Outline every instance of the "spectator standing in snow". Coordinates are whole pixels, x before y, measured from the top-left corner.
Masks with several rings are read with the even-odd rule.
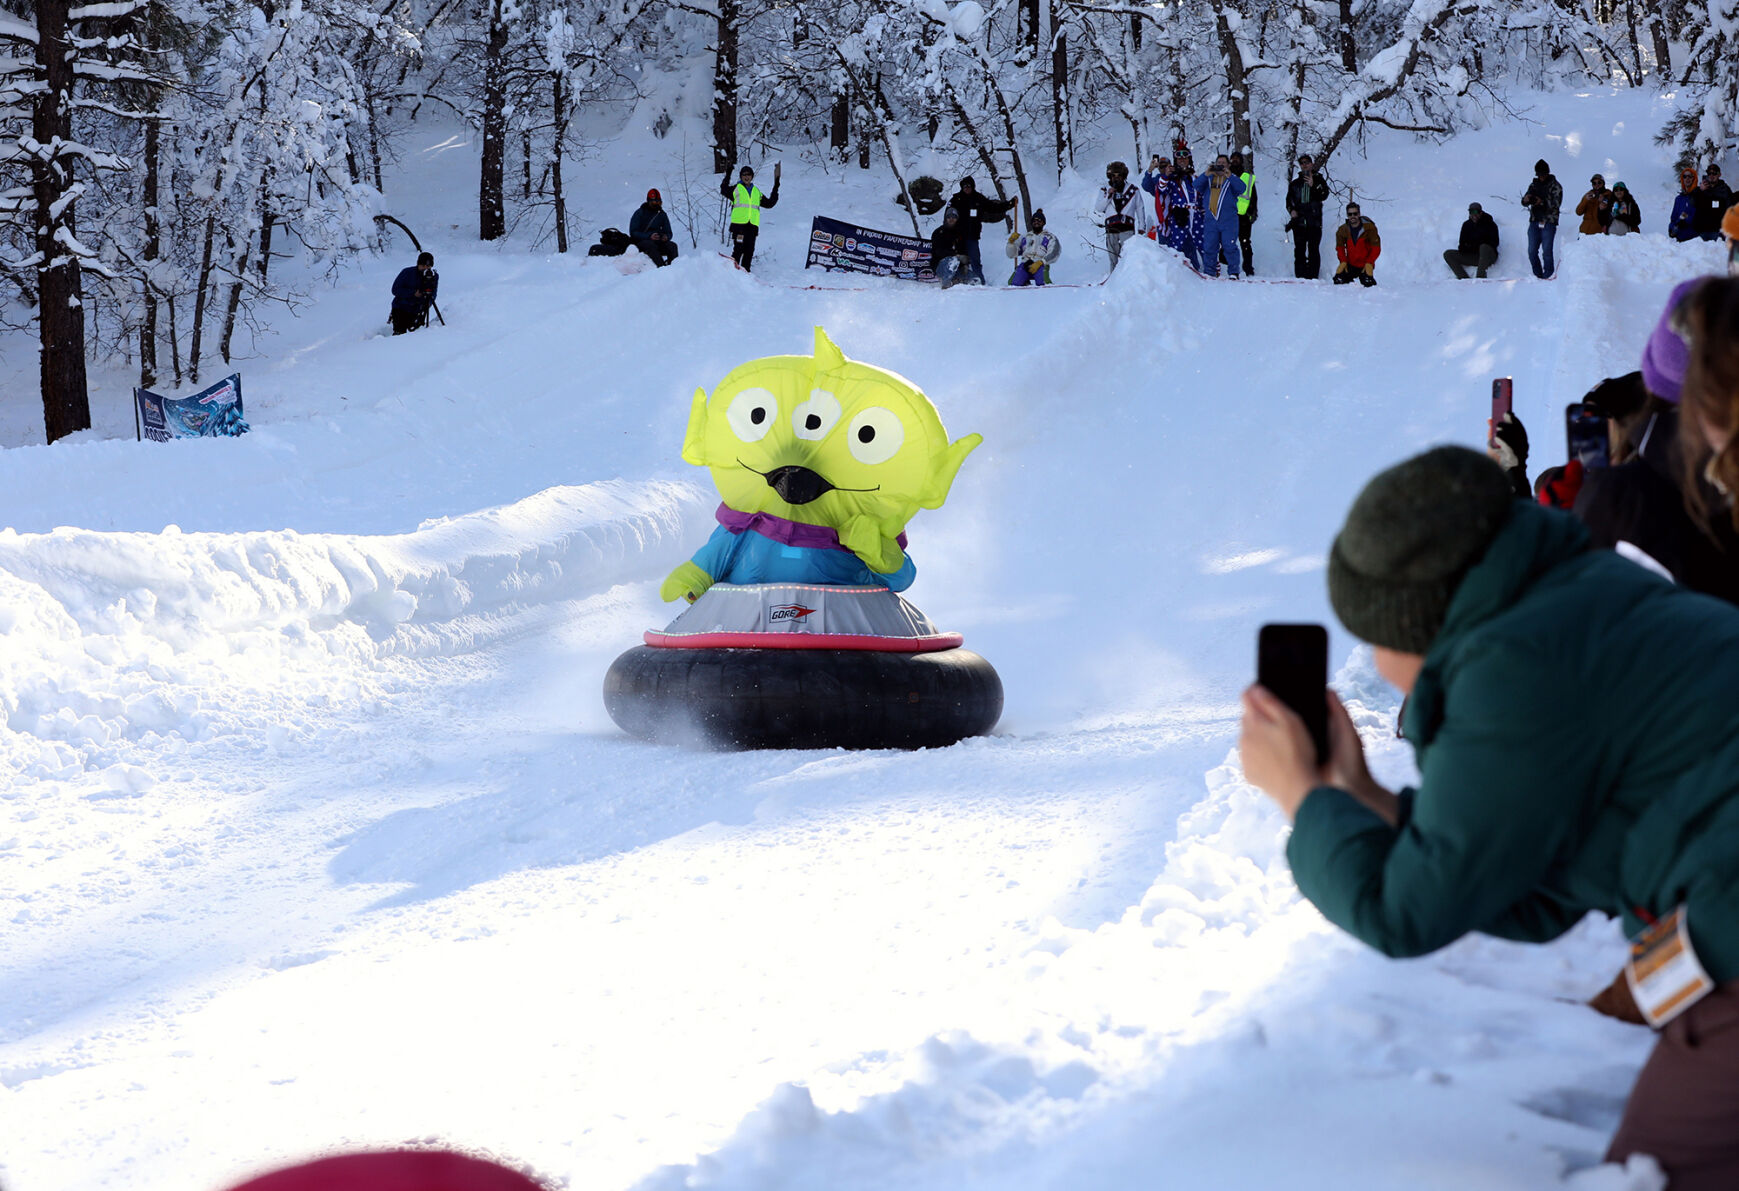
[[[733,261],[745,271],[751,271],[761,219],[761,210],[775,208],[779,195],[781,165],[775,163],[773,187],[771,193],[764,193],[754,185],[755,171],[747,165],[740,168],[738,182],[733,186],[727,173],[721,183],[720,192],[731,204],[729,221]]]
[[[1701,239],[1713,241],[1720,237],[1723,216],[1734,201],[1733,191],[1722,179],[1720,166],[1711,164],[1705,172],[1703,182],[1693,197],[1695,208],[1692,227]]]
[[[1680,242],[1687,242],[1695,238],[1696,194],[1699,188],[1696,171],[1688,167],[1680,172],[1680,192],[1676,197],[1670,214],[1668,232],[1673,239]]]
[[[436,299],[439,281],[432,254],[425,252],[419,254],[416,264],[400,271],[392,285],[392,300],[390,314],[393,336],[410,332],[427,325],[429,311]]]
[[[1312,156],[1302,155],[1298,160],[1298,174],[1289,181],[1286,195],[1287,229],[1294,237],[1295,277],[1302,279],[1319,279],[1321,266],[1320,243],[1323,230],[1323,205],[1329,197],[1329,188],[1325,177],[1317,171]]]
[[[1367,288],[1375,285],[1374,265],[1381,253],[1381,241],[1376,225],[1363,218],[1358,203],[1349,203],[1346,208],[1346,220],[1336,232],[1336,253],[1339,264],[1332,280],[1335,285],[1348,284],[1355,280]]]
[[[1015,209],[1018,199],[1000,200],[984,195],[977,191],[974,177],[963,177],[955,194],[948,202],[959,214],[961,231],[967,254],[978,284],[984,284],[980,240],[985,222],[1003,219]]]
[[[1573,928],[1591,909],[1622,918],[1628,936],[1671,941],[1678,930],[1710,979],[1700,985],[1643,986],[1635,1001],[1665,1024],[1606,1155],[1610,1162],[1645,1152],[1659,1159],[1675,1191],[1739,1187],[1739,916],[1739,658],[1739,609],[1674,585],[1611,552],[1591,550],[1584,527],[1563,513],[1518,500],[1497,464],[1463,447],[1439,447],[1378,474],[1356,498],[1328,556],[1329,599],[1346,630],[1374,647],[1375,669],[1406,696],[1401,728],[1417,754],[1420,785],[1396,795],[1371,778],[1357,731],[1342,704],[1327,691],[1330,748],[1319,768],[1309,732],[1295,713],[1260,685],[1245,691],[1240,751],[1245,775],[1295,821],[1285,850],[1298,888],[1329,920],[1390,957],[1424,956],[1473,931],[1523,942],[1547,942]]]
[[[1105,232],[1105,240],[1112,271],[1117,266],[1124,243],[1139,233],[1144,233],[1148,226],[1147,203],[1142,201],[1140,188],[1129,183],[1127,166],[1122,161],[1114,161],[1108,165],[1106,175],[1107,185],[1100,190],[1095,214],[1102,222]]]
[[[1008,284],[1012,286],[1047,285],[1051,284],[1050,265],[1060,257],[1061,241],[1046,229],[1046,217],[1043,209],[1035,209],[1031,216],[1031,230],[1024,234],[1011,232],[1007,245],[1007,255],[1016,262]]]
[[[1150,237],[1158,241],[1164,239],[1168,220],[1169,193],[1164,185],[1169,178],[1171,165],[1170,160],[1155,153],[1141,180],[1141,188],[1154,198],[1154,223],[1149,232]]]
[[[1521,199],[1521,204],[1529,213],[1528,238],[1528,256],[1534,275],[1538,279],[1550,279],[1555,272],[1553,249],[1563,197],[1561,185],[1551,172],[1547,162],[1542,159],[1535,164],[1535,176]]]
[[[1254,275],[1251,237],[1253,225],[1258,217],[1258,208],[1256,184],[1252,170],[1248,168],[1243,154],[1233,154],[1230,160],[1231,169],[1245,188],[1237,199],[1238,215],[1238,242],[1242,259],[1242,270],[1245,275]]]
[[[1173,163],[1173,173],[1185,195],[1188,211],[1187,231],[1184,250],[1186,258],[1197,271],[1201,271],[1201,247],[1205,234],[1204,212],[1195,185],[1196,172],[1193,161],[1193,153],[1180,137]]]
[[[1157,220],[1155,239],[1184,255],[1194,268],[1199,268],[1199,254],[1191,238],[1192,205],[1189,196],[1192,188],[1179,174],[1175,166],[1164,158],[1155,157],[1155,165],[1143,179],[1143,188],[1154,195]]]
[[[1219,276],[1219,263],[1223,254],[1228,263],[1229,277],[1235,281],[1240,278],[1241,260],[1238,242],[1238,199],[1243,193],[1245,184],[1233,173],[1230,160],[1222,153],[1204,174],[1195,179],[1196,198],[1204,213],[1204,234],[1201,246],[1201,271],[1211,277]]]
[[[660,268],[677,258],[678,248],[673,239],[670,221],[663,209],[660,192],[654,188],[647,191],[646,201],[631,215],[629,233],[637,248]]]
[[[932,270],[945,289],[974,276],[959,212],[953,206],[944,209],[943,219],[931,236]],[[982,284],[982,274],[976,278]]]
[[[1577,204],[1574,212],[1583,218],[1578,231],[1585,235],[1606,233],[1611,220],[1611,213],[1613,202],[1613,192],[1607,189],[1602,175],[1596,174],[1591,178],[1590,189]]]
[[[1478,279],[1486,278],[1488,269],[1498,258],[1499,232],[1494,220],[1476,201],[1468,206],[1468,217],[1461,227],[1457,249],[1444,251],[1444,259],[1457,279],[1468,279],[1467,267],[1476,267]]]
[[[1614,185],[1610,222],[1607,229],[1609,235],[1625,235],[1640,231],[1641,218],[1638,204],[1623,181],[1619,181]]]

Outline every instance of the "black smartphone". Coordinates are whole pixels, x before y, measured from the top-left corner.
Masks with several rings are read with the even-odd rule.
[[[1328,633],[1321,624],[1267,624],[1260,627],[1258,643],[1257,681],[1301,717],[1314,742],[1318,766],[1328,759],[1328,717],[1327,698]]]
[[[1491,411],[1490,429],[1488,433],[1488,446],[1495,446],[1495,429],[1513,410],[1513,392],[1512,377],[1502,377],[1492,380]]]
[[[1581,460],[1585,469],[1606,467],[1609,463],[1609,439],[1606,420],[1582,403],[1578,402],[1567,405],[1565,415],[1568,458]]]

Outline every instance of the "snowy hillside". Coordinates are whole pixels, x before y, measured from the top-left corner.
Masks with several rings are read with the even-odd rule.
[[[1384,233],[1377,288],[1201,282],[1163,251],[1138,242],[1109,283],[1043,292],[932,288],[801,270],[811,213],[899,229],[885,172],[827,174],[791,159],[751,277],[700,243],[669,269],[626,276],[610,262],[475,243],[474,148],[450,128],[420,138],[388,203],[437,253],[445,328],[381,338],[397,255],[352,266],[297,319],[280,318],[241,366],[252,433],[235,440],[135,444],[124,369],[96,374],[95,430],[42,447],[29,340],[0,340],[9,403],[0,425],[0,708],[0,1180],[9,1191],[214,1190],[264,1165],[333,1148],[436,1141],[498,1155],[572,1189],[1511,1188],[1655,1186],[1596,1164],[1649,1038],[1581,1007],[1621,962],[1616,929],[1591,921],[1548,949],[1471,939],[1421,961],[1387,962],[1338,934],[1298,897],[1284,863],[1285,820],[1237,774],[1235,707],[1263,620],[1328,620],[1321,557],[1353,494],[1377,468],[1434,442],[1481,440],[1490,377],[1511,374],[1538,468],[1560,461],[1562,405],[1633,363],[1671,282],[1714,267],[1713,249],[1664,239],[1671,162],[1650,140],[1670,101],[1597,95],[1541,98],[1517,121],[1434,146],[1389,133],[1334,172]],[[678,456],[691,393],[759,354],[807,352],[818,324],[851,356],[901,371],[933,396],[952,434],[983,433],[946,506],[913,523],[914,602],[998,666],[1009,700],[998,735],[935,752],[702,754],[630,742],[604,716],[599,685],[609,660],[668,617],[656,581],[705,539],[716,495]],[[1571,206],[1595,171],[1642,199],[1645,236],[1586,243],[1564,222],[1556,283],[1531,280],[1517,199],[1538,156],[1552,161]],[[586,165],[586,227],[622,226],[647,186],[676,187],[674,146],[629,134]],[[1406,776],[1392,693],[1338,628],[1333,659],[1382,778]],[[1041,202],[1066,240],[1059,281],[1100,281],[1087,166]],[[1473,199],[1495,212],[1505,239],[1494,281],[1452,282],[1439,259]],[[1262,161],[1261,278],[1290,277],[1275,161]],[[989,230],[985,259],[1002,276],[1001,237]]]

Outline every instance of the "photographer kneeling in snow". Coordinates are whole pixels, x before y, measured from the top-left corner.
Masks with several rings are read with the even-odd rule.
[[[427,325],[429,311],[436,298],[439,278],[434,269],[434,259],[431,253],[421,252],[415,265],[399,271],[392,286],[392,302],[389,316],[394,336],[404,334]]]
[[[1739,609],[1681,588],[1611,552],[1591,549],[1586,530],[1570,515],[1518,500],[1499,465],[1474,450],[1441,446],[1376,475],[1356,498],[1329,555],[1330,602],[1348,631],[1373,645],[1376,670],[1407,696],[1401,722],[1423,775],[1418,790],[1388,791],[1371,778],[1353,720],[1330,692],[1328,761],[1319,768],[1311,735],[1298,715],[1260,685],[1246,690],[1240,747],[1245,775],[1295,820],[1286,853],[1299,889],[1329,920],[1391,957],[1424,956],[1473,931],[1525,942],[1554,940],[1595,909],[1622,918],[1628,935],[1655,949],[1632,961],[1636,1005],[1664,1029],[1630,1097],[1607,1160],[1644,1152],[1661,1161],[1675,1191],[1739,1187],[1739,682]],[[1682,968],[1649,965],[1681,946],[1707,976],[1686,980]],[[1736,454],[1729,401],[1722,458]]]

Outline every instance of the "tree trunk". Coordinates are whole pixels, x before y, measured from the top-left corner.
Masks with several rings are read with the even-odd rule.
[[[532,137],[529,129],[524,129],[522,133],[522,198],[529,201],[532,191]]]
[[[158,211],[161,141],[159,121],[148,120],[144,130],[144,175],[141,199],[144,237],[142,256],[143,267],[143,318],[139,330],[140,386],[149,389],[157,383],[157,328],[159,313],[153,266],[161,254],[161,229]]]
[[[1356,48],[1352,16],[1352,0],[1339,0],[1338,13],[1338,28],[1340,53],[1343,70],[1349,74],[1357,73]]]
[[[216,227],[216,212],[208,215],[204,235],[204,245],[195,298],[193,327],[190,344],[189,379],[196,385],[199,380],[205,310],[212,264],[212,250]]]
[[[490,17],[485,48],[481,167],[479,198],[479,239],[485,241],[497,240],[505,235],[504,187],[504,159],[506,128],[506,102],[505,83],[508,30],[503,0],[490,0]]]
[[[75,251],[60,236],[72,237],[74,197],[74,158],[55,155],[30,159],[36,247],[41,390],[47,443],[91,426],[85,360],[85,330],[80,261]],[[36,63],[44,85],[32,104],[33,137],[40,146],[72,142],[72,105],[76,54],[68,25],[69,0],[36,0]]]
[[[1229,100],[1232,141],[1232,152],[1253,154],[1248,85],[1240,44],[1223,0],[1214,0],[1217,33],[1220,44]]]
[[[181,386],[183,375],[178,336],[175,295],[172,291],[166,296],[164,305],[167,313],[170,350],[174,383],[177,388]]]
[[[1656,60],[1656,71],[1663,78],[1670,76],[1672,68],[1670,43],[1666,31],[1665,22],[1658,5],[1651,4],[1648,14],[1647,22]]]
[[[219,354],[226,365],[231,363],[231,346],[241,300],[252,235],[251,231],[246,231],[238,251],[232,254],[233,279],[230,284],[225,313],[220,335]],[[235,245],[226,246],[233,249]]]
[[[1024,56],[1028,62],[1038,57],[1038,50],[1043,40],[1043,12],[1041,0],[1021,0],[1021,38],[1028,52]]]
[[[728,175],[738,161],[737,125],[739,100],[738,89],[738,67],[740,8],[738,0],[717,0],[718,12],[712,111],[714,166],[713,172]]]
[[[563,75],[558,72],[553,76],[553,90],[554,132],[551,169],[558,253],[567,253],[569,249],[566,221],[566,210],[563,183],[563,148],[568,121],[566,113],[567,101]]]
[[[848,157],[850,122],[850,103],[845,95],[836,95],[833,101],[830,131],[830,147],[839,161],[843,163]]]
[[[261,212],[260,255],[258,265],[258,273],[262,286],[266,282],[271,256],[271,250],[275,224],[275,212],[267,208]]]
[[[1058,181],[1062,180],[1063,170],[1073,165],[1069,115],[1068,60],[1066,33],[1054,7],[1052,11],[1053,23],[1051,75],[1052,108]]]

